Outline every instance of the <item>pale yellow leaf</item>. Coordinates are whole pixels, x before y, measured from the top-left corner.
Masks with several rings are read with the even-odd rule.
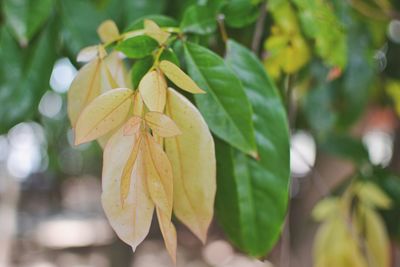
[[[160,145],[156,143],[154,139],[151,135],[147,133],[145,137],[145,144],[141,147],[143,147],[146,176],[147,183],[150,195],[154,203],[163,213],[166,216],[170,219],[172,214],[173,188],[173,183],[172,170],[171,165],[167,156]]]
[[[104,151],[102,181],[102,204],[106,215],[112,227],[120,238],[125,242],[132,246],[133,250],[141,243],[148,234],[152,219],[154,209],[154,205],[149,195],[145,179],[142,156],[139,151],[139,154],[132,172],[129,193],[122,206],[120,197],[121,195],[121,177],[126,164],[135,144],[135,140],[134,136],[125,136],[121,127],[114,136],[113,135],[107,144]]]
[[[98,45],[92,45],[94,46],[89,46],[84,48],[78,53],[77,60],[79,62],[88,62],[94,59],[98,56]]]
[[[121,178],[121,203],[122,207],[124,207],[124,203],[129,193],[131,181],[131,175],[135,164],[137,160],[140,149],[142,142],[142,135],[139,134],[132,138],[135,138],[135,144],[127,161],[123,170]]]
[[[332,216],[337,216],[339,211],[339,206],[340,204],[338,199],[333,197],[329,198],[327,198],[322,200],[318,202],[314,208],[313,207],[312,215],[315,220],[320,221],[325,220]]]
[[[126,88],[118,88],[107,92],[94,99],[82,112],[77,122],[75,129],[75,143],[76,145],[93,140],[107,133],[123,122],[127,116],[132,103],[132,99],[133,91]]]
[[[143,121],[141,117],[135,116],[134,116],[128,120],[125,124],[123,128],[123,131],[124,135],[133,135],[137,133],[138,133],[139,130]]]
[[[98,138],[97,141],[101,148],[104,150],[105,147],[109,139],[116,133],[119,128],[118,126],[113,130],[112,130],[106,134]]]
[[[154,111],[163,112],[165,107],[166,97],[166,93],[167,85],[165,79],[162,74],[159,70],[154,70],[147,73],[142,79],[139,84],[139,90],[143,100],[146,105],[150,111]]]
[[[123,54],[115,51],[114,51],[108,55],[104,60],[112,76],[118,85],[118,87],[132,88],[131,80],[127,69],[125,64],[123,60]]]
[[[77,74],[70,87],[68,93],[68,113],[71,123],[74,128],[79,115],[86,105],[89,103],[102,92],[101,74],[102,64],[102,60],[97,58],[96,59],[88,63],[81,68]]]
[[[209,225],[212,219],[213,215],[214,200],[216,191],[216,165],[214,144],[213,139],[206,123],[199,112],[194,105],[183,96],[169,87],[168,91],[166,113],[175,121],[182,133],[182,134],[172,138],[165,139],[165,146],[167,155],[170,160],[173,169],[174,187],[174,214],[201,240],[205,242]]]
[[[172,137],[181,134],[181,132],[176,124],[171,118],[164,114],[159,112],[147,112],[145,115],[145,120],[147,124],[152,130],[155,134],[161,137]]]
[[[103,43],[107,43],[112,42],[118,40],[120,36],[118,28],[114,21],[110,20],[105,20],[107,21],[102,22],[98,28],[97,31],[98,34]]]
[[[154,21],[147,19],[145,19],[144,22],[144,28],[145,34],[154,39],[160,44],[164,44],[168,39],[170,35],[169,33],[162,30]]]
[[[205,93],[205,91],[204,91],[198,87],[196,83],[185,73],[177,66],[169,61],[164,60],[160,62],[159,66],[162,71],[167,77],[170,80],[176,85],[180,88],[188,92],[195,94]]]
[[[134,96],[133,103],[133,115],[142,117],[144,110],[144,105],[141,94],[137,91],[136,91]]]
[[[377,213],[371,209],[367,208],[365,211],[365,236],[367,252],[367,256],[372,267],[390,267],[390,255],[389,253],[390,249],[389,245],[389,241],[384,223]]]
[[[177,240],[177,236],[175,227],[168,216],[164,215],[161,210],[157,207],[156,211],[159,224],[166,248],[174,264],[176,264],[176,260]]]

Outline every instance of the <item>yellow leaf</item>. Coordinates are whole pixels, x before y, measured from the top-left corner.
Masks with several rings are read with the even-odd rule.
[[[145,115],[145,120],[148,126],[152,129],[153,133],[157,134],[158,136],[165,137],[170,137],[175,136],[181,134],[181,132],[178,127],[172,119],[164,114],[159,112],[147,112]]]
[[[110,20],[105,20],[107,21],[102,22],[98,28],[97,31],[98,34],[103,43],[107,43],[112,42],[118,40],[120,36],[119,31],[114,21]]]
[[[124,207],[124,203],[129,193],[131,181],[131,175],[139,153],[142,142],[142,136],[143,135],[139,134],[135,137],[135,143],[123,170],[121,178],[121,206]]]
[[[139,130],[142,122],[143,121],[141,117],[135,116],[131,118],[125,123],[123,130],[124,135],[133,135],[137,133],[138,133]]]
[[[380,208],[385,209],[389,208],[391,205],[391,200],[379,187],[374,184],[370,182],[363,182],[365,183],[360,183],[356,185],[356,192],[361,202]]]
[[[160,145],[156,143],[153,137],[148,133],[147,133],[145,137],[145,144],[142,146],[144,151],[144,161],[146,174],[146,178],[149,191],[151,198],[155,204],[162,212],[166,216],[170,219],[172,212],[173,188],[173,181],[171,165],[167,156]]]
[[[88,62],[94,59],[98,56],[98,45],[92,45],[94,46],[89,46],[84,48],[78,53],[77,60],[79,62]]]
[[[145,21],[144,19],[144,28],[145,34],[154,39],[160,44],[164,44],[168,39],[170,35],[169,33],[162,30],[154,21],[146,19]]]
[[[131,182],[129,188],[129,193],[122,207],[121,198],[121,179],[123,171],[134,146],[135,146],[135,138],[132,136],[124,136],[122,127],[111,138],[107,144],[104,151],[102,181],[102,204],[106,215],[111,225],[119,237],[125,242],[132,246],[133,250],[141,243],[148,234],[152,219],[154,209],[154,205],[149,195],[145,180],[142,155],[139,153],[136,163],[131,174]]]
[[[209,225],[213,216],[213,211],[216,188],[216,164],[213,139],[208,128],[206,123],[199,112],[194,105],[183,96],[169,87],[168,91],[166,113],[175,121],[182,133],[182,134],[173,138],[165,139],[165,146],[167,155],[170,160],[173,169],[174,187],[174,214],[201,240],[205,242]]]
[[[74,128],[79,115],[86,105],[92,101],[96,97],[101,94],[102,88],[101,75],[102,63],[101,59],[96,58],[96,59],[88,63],[81,68],[77,74],[70,87],[68,93],[68,113],[71,123]]]
[[[180,88],[186,91],[194,94],[205,93],[205,91],[204,91],[198,87],[196,83],[185,73],[177,66],[169,61],[165,60],[161,61],[159,65],[161,70],[168,78],[170,80],[176,85]]]
[[[173,224],[168,217],[169,216],[165,216],[159,208],[157,208],[156,211],[159,224],[166,248],[174,264],[176,265],[176,257],[177,241],[177,237],[176,230]]]
[[[133,101],[133,115],[142,117],[144,110],[144,104],[142,99],[141,94],[136,91]]]
[[[75,143],[76,145],[93,140],[107,133],[123,122],[127,116],[132,103],[132,99],[133,91],[126,88],[119,88],[107,92],[94,99],[82,112],[77,122],[75,130]]]
[[[141,94],[143,100],[146,105],[150,111],[154,111],[163,112],[165,107],[166,97],[166,93],[167,85],[165,79],[162,74],[159,70],[154,70],[147,73],[142,79],[139,84],[139,90]]]
[[[384,223],[377,213],[371,209],[367,208],[365,210],[365,236],[367,252],[367,256],[372,267],[389,267],[390,263],[390,257],[389,253],[390,249],[389,245],[389,241]]]
[[[320,221],[325,220],[332,216],[336,216],[338,215],[339,207],[340,204],[338,199],[333,197],[331,198],[327,198],[322,200],[318,202],[316,206],[313,208],[312,215],[315,220]]]
[[[118,87],[131,88],[132,88],[131,80],[123,59],[122,54],[114,51],[107,56],[104,61],[108,68],[112,76],[116,82],[118,86]]]

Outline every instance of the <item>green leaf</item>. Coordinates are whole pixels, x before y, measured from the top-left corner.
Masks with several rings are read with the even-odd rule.
[[[138,19],[132,23],[127,27],[126,31],[132,31],[142,29],[144,28],[144,20],[147,19],[154,21],[158,26],[163,27],[176,27],[178,24],[174,19],[163,15],[147,15],[149,16],[144,16]]]
[[[166,60],[171,62],[178,66],[180,66],[179,60],[177,56],[173,50],[169,48],[168,48],[164,50],[160,57],[159,61]]]
[[[289,185],[289,139],[288,124],[285,110],[277,90],[265,71],[262,65],[255,55],[246,48],[232,41],[227,42],[227,55],[226,60],[237,74],[243,84],[254,109],[253,119],[255,127],[257,144],[259,156],[259,160],[255,160],[220,141],[217,142],[217,166],[218,178],[216,204],[216,211],[217,217],[224,231],[236,246],[248,254],[257,257],[264,256],[273,246],[277,240],[284,222],[287,208]]]
[[[222,12],[225,16],[225,20],[228,25],[235,28],[238,28],[246,26],[256,21],[259,15],[259,10],[258,6],[251,1],[247,0],[231,0],[222,8]]]
[[[151,56],[141,59],[137,60],[132,67],[131,74],[132,86],[133,84],[134,89],[138,88],[139,83],[140,81],[143,77],[149,70],[152,67],[153,63],[153,59]]]
[[[38,1],[32,0],[4,0],[3,6],[6,23],[10,28],[19,41],[23,46],[26,46],[28,42],[37,32],[41,28],[48,18],[51,12],[53,5],[53,0],[42,0]]]
[[[195,99],[196,103],[207,122],[210,128],[217,136],[243,152],[255,155],[256,151],[253,122],[252,124],[252,111],[251,106],[240,81],[233,72],[219,56],[206,48],[196,44],[187,42],[185,45],[185,56],[189,74],[193,79],[207,94],[195,95]]]
[[[207,6],[203,6],[193,5],[186,9],[182,19],[180,27],[183,31],[187,33],[204,34],[208,34],[213,33],[216,29],[216,12]]]
[[[158,48],[158,44],[157,41],[150,37],[145,35],[143,35],[139,36],[133,37],[123,41],[116,46],[116,50],[118,50],[124,53],[127,57],[132,58],[142,58],[146,56],[151,55],[154,50]]]
[[[37,115],[37,108],[43,94],[49,87],[49,81],[51,73],[56,57],[56,49],[58,38],[58,24],[52,21],[29,48],[21,49],[4,27],[1,31],[0,50],[0,61],[8,63],[0,65],[0,102],[3,106],[0,110],[0,116],[1,120],[0,127],[0,133],[4,133],[17,123],[32,119]]]
[[[124,13],[126,21],[130,23],[131,22],[140,18],[144,16],[153,14],[162,13],[165,9],[167,0],[133,0],[135,1],[129,0],[124,0]]]

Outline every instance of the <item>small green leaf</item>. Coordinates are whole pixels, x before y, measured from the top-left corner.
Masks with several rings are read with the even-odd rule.
[[[266,73],[262,65],[255,55],[246,48],[232,41],[228,41],[226,61],[233,69],[243,84],[246,93],[254,109],[253,119],[255,128],[259,159],[255,160],[220,141],[217,142],[217,186],[216,209],[217,218],[225,232],[235,245],[249,255],[258,257],[263,256],[272,248],[279,236],[286,214],[288,199],[290,169],[289,164],[289,137],[288,124],[285,110],[277,90]]]
[[[216,30],[216,12],[212,10],[207,6],[203,6],[193,5],[186,9],[180,27],[183,31],[187,33],[206,34],[210,34]]]
[[[257,5],[248,0],[231,0],[222,8],[222,12],[225,16],[225,20],[227,24],[232,27],[237,28],[243,27],[255,22],[259,15],[259,9]]]
[[[185,44],[185,55],[188,71],[191,77],[206,93],[202,95],[195,95],[196,103],[207,122],[211,130],[219,137],[240,150],[255,156],[256,152],[254,129],[252,121],[252,111],[250,103],[244,91],[242,84],[235,74],[218,55],[207,49],[199,45],[189,42]]]
[[[143,77],[149,70],[152,67],[153,63],[153,58],[150,56],[143,58],[136,61],[133,66],[131,72],[131,78],[133,87],[136,88],[138,87],[140,81]]]
[[[116,50],[118,50],[124,53],[127,57],[132,58],[142,58],[146,56],[151,55],[154,50],[157,49],[158,45],[157,41],[148,36],[144,35],[139,36],[133,37],[123,41],[116,46]]]
[[[21,44],[25,46],[28,42],[37,32],[43,25],[48,18],[51,12],[53,5],[53,0],[43,0],[39,1],[25,0],[5,0],[3,5],[5,18],[7,24],[10,28]]]

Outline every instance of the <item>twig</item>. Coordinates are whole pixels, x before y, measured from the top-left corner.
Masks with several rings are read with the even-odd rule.
[[[224,20],[225,18],[223,14],[219,14],[217,17],[217,19],[218,25],[223,42],[226,43],[228,40],[228,35],[225,26]]]
[[[252,43],[252,51],[256,54],[258,55],[261,43],[261,39],[263,35],[265,21],[267,12],[266,3],[265,1],[261,4],[260,9],[260,14],[255,27]]]

